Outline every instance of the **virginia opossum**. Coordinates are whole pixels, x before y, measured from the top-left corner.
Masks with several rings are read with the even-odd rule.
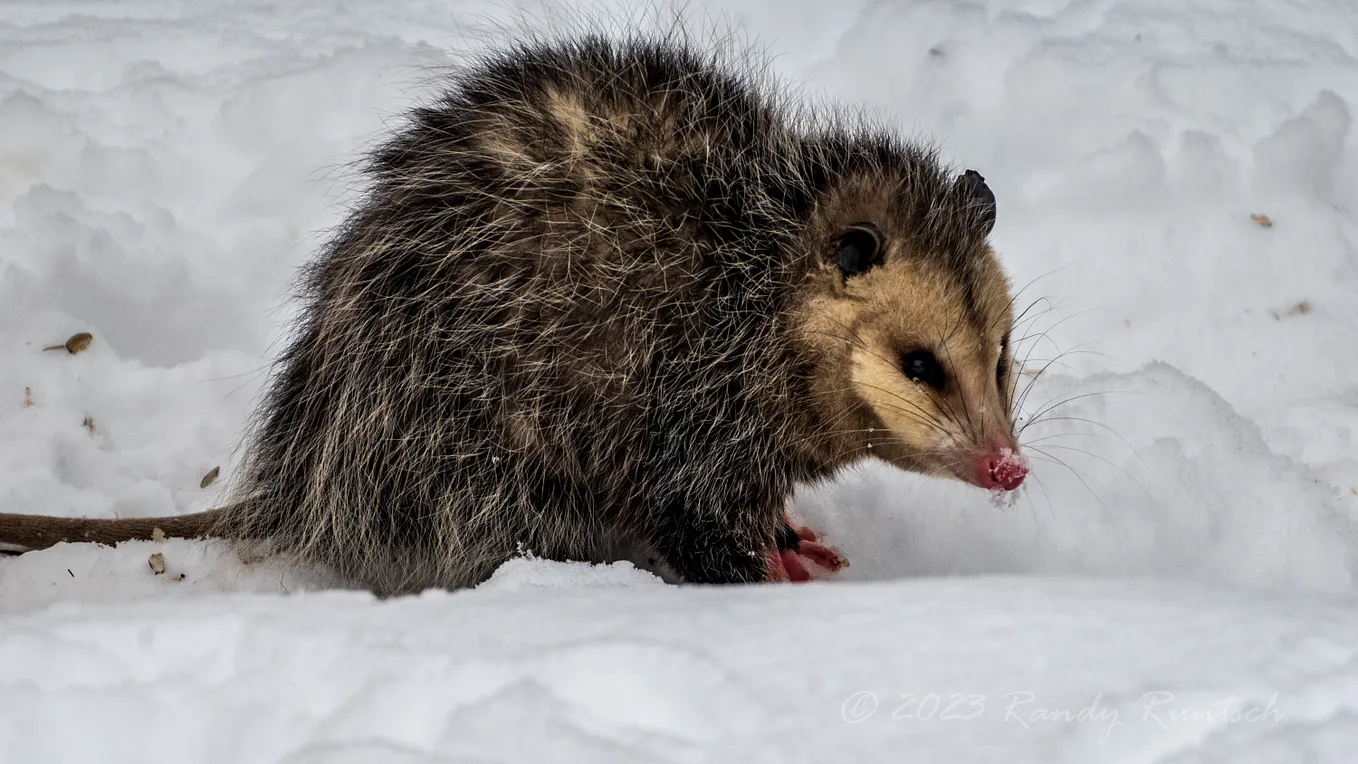
[[[686,41],[582,35],[568,40],[525,39],[482,57],[447,81],[445,92],[370,156],[366,197],[302,276],[304,309],[251,427],[231,503],[217,510],[175,518],[88,520],[0,514],[0,542],[36,549],[64,540],[115,541],[164,533],[252,542],[320,564],[383,594],[476,584],[522,549],[552,559],[598,561],[639,543],[687,582],[732,583],[804,577],[796,552],[832,568],[840,558],[786,521],[784,506],[796,486],[827,479],[848,464],[871,456],[907,470],[959,479],[990,490],[1014,490],[1027,474],[1012,427],[1011,299],[1009,283],[988,243],[996,199],[979,173],[948,171],[933,152],[842,111],[826,116],[798,106],[751,67]]]

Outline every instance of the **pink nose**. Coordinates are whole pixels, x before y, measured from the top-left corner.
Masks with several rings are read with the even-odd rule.
[[[980,485],[986,489],[1012,491],[1021,486],[1028,472],[1028,468],[1023,458],[1008,448],[1004,448],[997,452],[982,457],[977,464],[977,475]]]

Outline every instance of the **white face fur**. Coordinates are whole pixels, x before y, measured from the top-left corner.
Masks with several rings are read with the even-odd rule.
[[[822,417],[837,424],[828,430],[834,454],[872,455],[906,470],[949,477],[992,490],[1015,490],[1028,472],[1019,451],[1011,418],[1013,382],[1009,335],[1013,320],[1009,284],[990,248],[981,242],[961,257],[911,251],[903,231],[893,230],[888,215],[874,220],[858,217],[832,235],[837,253],[814,278],[802,315],[804,340],[814,349],[824,380],[817,391],[827,407]]]

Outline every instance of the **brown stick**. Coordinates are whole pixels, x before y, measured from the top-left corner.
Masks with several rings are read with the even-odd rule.
[[[68,518],[37,515],[15,514],[0,514],[0,544],[31,550],[44,549],[61,542],[88,542],[110,545],[129,540],[150,540],[155,529],[160,529],[166,537],[195,538],[205,536],[211,531],[227,508],[223,507],[187,515],[146,518],[112,519]]]

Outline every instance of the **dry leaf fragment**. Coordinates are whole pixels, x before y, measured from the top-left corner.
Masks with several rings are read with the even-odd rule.
[[[25,407],[33,407],[35,404],[32,397],[31,392],[31,388],[25,386],[24,391],[24,403]]]
[[[214,482],[218,478],[220,470],[219,466],[213,468],[205,474],[200,483],[200,488],[206,488]]]
[[[1252,213],[1249,217],[1254,222],[1261,227],[1266,228],[1270,228],[1273,226],[1273,222],[1270,217],[1264,214],[1256,213]]]
[[[96,426],[93,418],[87,415],[82,423],[82,424],[92,436],[96,431]]]
[[[156,543],[164,543],[166,540],[166,536],[163,530],[158,527],[154,527],[151,533],[151,540]]]
[[[170,578],[169,580],[177,582],[183,581],[186,576],[183,572],[177,575]]]
[[[148,564],[155,575],[161,575],[166,571],[164,557],[162,553],[153,553],[148,559]]]

